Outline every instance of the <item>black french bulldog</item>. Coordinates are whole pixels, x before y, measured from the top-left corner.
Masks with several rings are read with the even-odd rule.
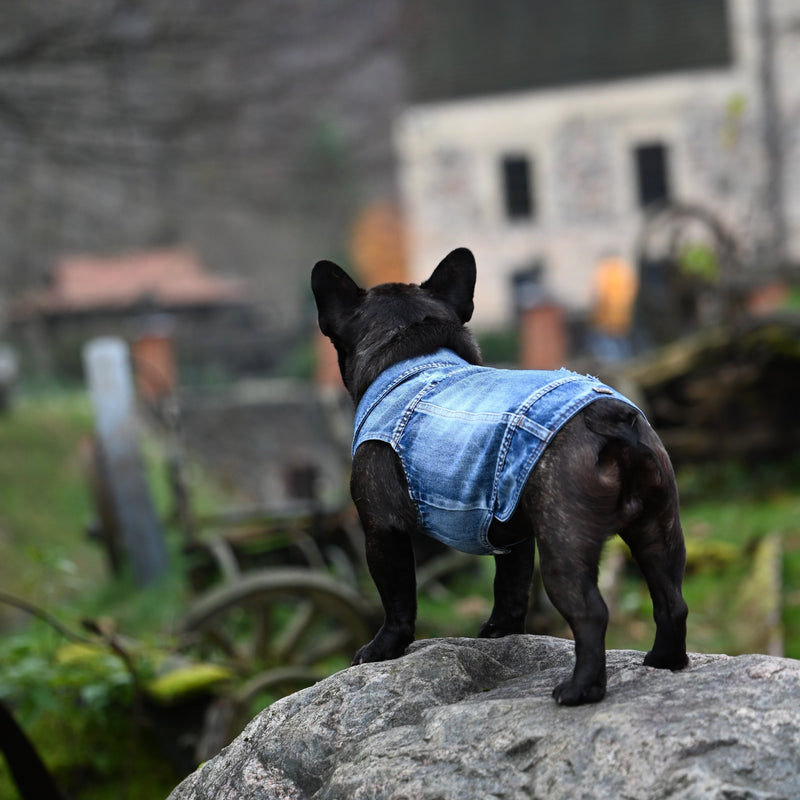
[[[656,634],[653,648],[643,659],[646,665],[677,670],[688,664],[685,644],[687,607],[682,596],[685,551],[674,472],[662,443],[638,409],[600,381],[563,370],[555,372],[496,370],[481,367],[479,348],[465,324],[472,316],[476,269],[471,251],[461,248],[450,253],[422,285],[384,284],[364,291],[336,264],[322,260],[314,266],[311,281],[322,331],[335,344],[343,381],[357,408],[351,492],[365,532],[367,562],[384,607],[385,621],[373,640],[357,652],[353,664],[397,658],[414,639],[416,612],[415,566],[410,534],[417,529],[469,552],[495,554],[494,607],[478,636],[497,637],[524,632],[534,561],[534,540],[540,553],[542,578],[548,595],[574,633],[576,659],[573,675],[552,691],[557,702],[570,705],[601,701],[606,692],[605,640],[608,612],[597,586],[599,560],[605,540],[617,532],[629,546],[646,579],[653,600]],[[511,406],[495,406],[494,387],[511,396]],[[532,414],[541,401],[545,405],[544,421]]]

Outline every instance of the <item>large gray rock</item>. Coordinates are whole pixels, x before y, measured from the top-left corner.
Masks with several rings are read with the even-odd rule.
[[[800,661],[757,655],[735,657],[692,654],[690,667],[678,674],[642,666],[642,653],[615,650],[608,653],[608,696],[599,704],[572,708],[557,706],[549,695],[553,686],[570,673],[573,657],[572,642],[547,637],[515,636],[497,640],[448,639],[417,642],[403,659],[351,668],[276,703],[258,715],[234,742],[175,789],[169,799],[260,800],[367,800],[450,800],[501,798],[680,800],[795,800],[800,797]]]

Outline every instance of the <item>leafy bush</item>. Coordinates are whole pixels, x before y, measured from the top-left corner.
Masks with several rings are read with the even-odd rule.
[[[136,681],[122,658],[102,646],[74,643],[64,644],[61,637],[36,623],[25,632],[0,640],[0,696],[12,710],[39,751],[59,786],[69,794],[86,800],[124,795],[133,800],[165,796],[181,776],[170,764],[162,759],[151,741],[144,735],[143,720],[136,698]],[[4,762],[0,761],[0,797],[4,800],[18,797]],[[141,657],[136,664],[141,677],[152,672],[153,664]],[[121,790],[122,782],[128,791]]]

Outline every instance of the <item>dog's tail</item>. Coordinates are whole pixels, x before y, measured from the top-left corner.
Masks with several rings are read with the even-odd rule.
[[[668,463],[663,463],[656,451],[650,445],[654,435],[639,411],[620,400],[609,398],[601,402],[593,403],[587,407],[584,417],[587,428],[604,439],[598,452],[598,465],[602,468],[610,466],[620,482],[620,506],[623,518],[631,519],[639,513],[643,496],[653,490],[658,491],[668,485]]]
[[[584,417],[586,426],[593,432],[610,440],[615,441],[635,449],[640,445],[638,426],[639,412],[631,406],[619,400],[610,398],[602,402],[591,403],[585,410]]]

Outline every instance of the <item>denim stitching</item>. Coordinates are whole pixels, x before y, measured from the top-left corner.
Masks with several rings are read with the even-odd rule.
[[[385,413],[373,422],[369,437],[389,442],[400,458],[409,488],[409,494],[416,507],[419,524],[428,532],[439,531],[436,537],[452,546],[465,548],[469,539],[449,535],[452,526],[442,522],[443,528],[439,528],[441,513],[446,513],[447,506],[439,507],[435,499],[437,492],[418,495],[411,481],[402,438],[415,409],[428,416],[437,416],[455,421],[496,423],[504,426],[498,449],[493,481],[488,494],[476,498],[477,505],[457,511],[466,526],[475,525],[472,542],[487,554],[508,552],[493,545],[489,539],[489,530],[493,519],[507,520],[516,508],[525,481],[553,437],[569,419],[593,401],[602,397],[615,397],[636,408],[631,402],[596,379],[564,370],[563,375],[541,386],[512,411],[497,412],[485,411],[476,412],[445,408],[423,398],[436,386],[442,382],[444,391],[458,382],[458,373],[463,370],[471,375],[474,368],[454,354],[442,350],[429,357],[409,360],[386,370],[373,386],[377,394],[373,397],[368,389],[357,410],[353,446],[354,450],[367,420],[386,396],[411,377],[423,371],[431,371],[423,378],[424,384],[408,403],[402,404],[402,413],[388,435],[383,426],[390,422]],[[583,381],[585,385],[565,403],[547,409],[547,416],[538,422],[526,416],[536,401],[567,383]],[[514,442],[521,450],[515,450],[517,461],[530,446],[530,452],[514,476],[504,474]],[[537,442],[526,442],[514,437],[520,430],[535,438]],[[501,483],[508,488],[501,506],[499,495]],[[608,390],[602,394],[592,391],[599,386]],[[454,496],[457,505],[467,498]],[[414,480],[419,481],[422,476],[418,474]],[[471,546],[469,552],[479,552]]]

